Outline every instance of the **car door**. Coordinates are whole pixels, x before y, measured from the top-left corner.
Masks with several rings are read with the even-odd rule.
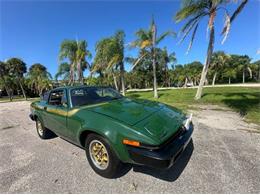
[[[49,97],[48,101],[47,106],[44,107],[45,113],[45,119],[44,123],[46,127],[62,137],[66,137],[67,133],[67,116],[68,112],[67,97],[66,89],[61,89],[59,90],[51,91]]]

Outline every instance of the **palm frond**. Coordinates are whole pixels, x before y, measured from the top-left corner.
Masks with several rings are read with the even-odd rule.
[[[90,72],[92,74],[100,69],[100,66],[97,64],[93,64],[91,69]]]
[[[146,41],[142,41],[140,47],[142,49],[148,47],[152,45],[152,41],[148,40],[144,40]]]
[[[148,53],[146,53],[144,54],[137,59],[134,63],[132,67],[132,71],[138,64]]]
[[[193,27],[199,23],[199,20],[195,20],[189,27],[186,31],[181,39],[178,43],[179,44],[183,42],[189,33],[193,28]]]
[[[230,18],[230,22],[231,24],[234,20],[243,9],[247,3],[249,1],[247,0],[243,0],[241,3],[233,13],[231,17]],[[222,33],[223,35],[226,31],[225,26],[223,30],[222,29]]]
[[[107,66],[107,69],[111,69],[112,68],[120,62],[120,55],[117,54],[113,57],[112,58],[109,62]]]
[[[246,4],[247,4],[248,0],[243,0],[236,10],[235,10],[230,19],[231,23],[243,9]]]
[[[187,51],[187,53],[186,51],[187,55],[190,50],[192,46],[195,36],[199,23],[196,24],[198,25],[196,25],[192,34],[191,40]]]
[[[247,67],[248,73],[249,71],[250,78],[252,78],[252,71],[250,67]]]
[[[145,40],[149,40],[150,39],[149,34],[149,32],[144,29],[141,29],[137,31],[136,34],[136,36],[140,39],[138,40],[143,40],[141,41]]]
[[[156,44],[158,44],[166,37],[172,35],[172,36],[176,36],[176,33],[172,31],[167,31],[163,33],[156,39]]]
[[[133,57],[125,57],[124,61],[130,64],[132,64],[137,60]]]
[[[128,44],[128,48],[132,49],[138,47],[139,47],[140,43],[140,42],[141,41],[138,40],[134,41]]]
[[[181,32],[184,32],[182,33],[186,32],[186,31],[190,26],[191,25],[196,21],[197,21],[202,18],[202,17],[207,15],[208,13],[207,14],[204,10],[203,12],[199,13],[194,17],[189,20],[187,20],[189,21],[185,23],[185,25],[181,28]]]
[[[207,7],[207,3],[209,2],[206,1],[202,1],[198,2],[193,2],[189,4],[184,6],[175,16],[175,20],[178,22],[179,22],[189,17],[190,16],[194,15],[199,13]]]
[[[224,37],[221,43],[221,44],[225,44],[224,43],[227,37],[229,32],[230,32],[230,28],[231,24],[230,18],[227,12],[226,11],[225,17],[225,21],[224,28],[225,32],[223,33],[224,35]]]

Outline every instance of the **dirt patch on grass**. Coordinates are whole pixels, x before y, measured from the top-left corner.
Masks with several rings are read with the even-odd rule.
[[[237,113],[226,107],[224,107],[217,105],[212,105],[208,104],[210,105],[199,105],[196,107],[198,108],[188,111],[195,114],[197,119],[199,123],[202,123],[212,128],[226,130],[224,129],[235,130],[240,130],[260,133],[260,128],[258,124],[250,123],[246,122],[244,118],[238,113]]]

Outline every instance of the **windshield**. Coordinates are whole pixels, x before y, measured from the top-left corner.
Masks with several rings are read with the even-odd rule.
[[[71,91],[71,97],[72,105],[74,106],[78,106],[94,104],[102,102],[110,101],[116,99],[118,99],[124,97],[115,90],[111,88],[93,87],[81,87],[83,88],[79,88],[73,89]]]

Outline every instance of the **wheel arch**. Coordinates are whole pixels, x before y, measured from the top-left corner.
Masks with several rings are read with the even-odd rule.
[[[79,136],[79,141],[80,147],[85,148],[85,141],[88,135],[93,134],[99,135],[100,136],[104,138],[108,141],[110,146],[113,150],[117,156],[120,160],[124,160],[121,157],[123,156],[119,154],[121,153],[119,152],[117,147],[116,146],[116,145],[110,137],[106,135],[107,134],[99,131],[98,131],[87,129],[86,129],[82,131]]]
[[[79,140],[80,146],[84,148],[85,146],[85,141],[88,135],[91,134],[96,134],[102,136],[103,137],[105,136],[101,134],[96,131],[85,129],[87,130],[84,130],[80,133],[79,138]]]

